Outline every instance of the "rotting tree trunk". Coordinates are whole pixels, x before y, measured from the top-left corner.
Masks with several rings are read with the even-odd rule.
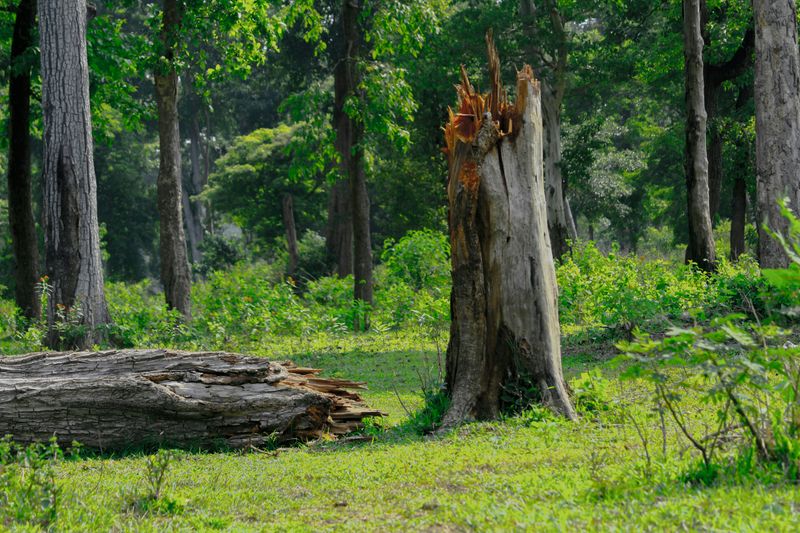
[[[22,64],[26,51],[34,44],[34,31],[36,20],[36,0],[20,0],[16,12],[11,48],[8,100],[9,110],[8,202],[9,223],[15,262],[15,302],[26,317],[37,318],[42,314],[36,290],[38,280],[39,262],[38,242],[33,211],[31,186],[31,140],[29,131],[31,88],[31,66]]]
[[[716,262],[715,249],[710,213],[708,161],[706,142],[707,118],[704,93],[703,42],[701,31],[700,0],[684,0],[683,5],[686,108],[686,173],[689,237],[686,259],[695,263],[704,271],[714,271]]]
[[[764,223],[773,231],[786,235],[788,222],[779,214],[778,201],[785,197],[789,198],[793,209],[800,207],[800,60],[798,56],[796,5],[794,0],[754,0],[753,4],[756,34],[756,56],[755,79],[757,197],[759,214],[759,260],[762,268],[783,268],[789,266],[789,258],[779,242],[765,231]]]
[[[287,249],[289,261],[287,267],[287,274],[293,276],[296,272],[299,260],[297,237],[292,196],[288,193],[283,196],[282,205],[283,220],[287,242]]]
[[[354,299],[371,305],[373,299],[372,276],[372,262],[370,220],[370,207],[364,165],[364,126],[362,118],[349,115],[346,110],[347,101],[352,98],[363,99],[359,88],[360,76],[358,63],[364,43],[359,19],[362,7],[361,0],[343,0],[342,17],[343,41],[343,55],[335,73],[335,99],[337,134],[337,146],[342,158],[342,167],[349,181],[353,255]],[[369,318],[366,313],[354,326],[356,330],[369,328]]]
[[[499,62],[490,34],[487,38],[492,88],[487,101],[474,91],[463,69],[459,95],[459,113],[452,113],[446,131],[449,171],[448,192],[453,286],[451,298],[451,337],[447,352],[446,385],[452,401],[442,423],[447,427],[468,420],[496,418],[502,407],[501,391],[509,390],[522,381],[536,386],[543,402],[570,419],[575,417],[562,375],[555,270],[548,231],[542,158],[543,154],[540,89],[528,65],[518,75],[516,105],[509,104],[500,84]]]
[[[39,26],[41,39],[42,101],[44,123],[43,180],[44,188],[43,218],[45,235],[46,267],[52,291],[48,299],[47,315],[49,330],[47,341],[50,346],[59,346],[64,343],[80,347],[91,346],[103,336],[97,327],[110,321],[104,292],[97,207],[96,181],[94,168],[86,37],[86,3],[82,0],[47,0],[39,2]],[[54,325],[65,316],[74,325],[81,324],[66,339]]]
[[[187,321],[191,318],[190,300],[191,278],[187,256],[186,241],[183,223],[182,204],[183,200],[178,102],[179,79],[174,63],[175,40],[178,35],[182,17],[178,0],[164,0],[161,33],[161,42],[164,61],[157,66],[154,76],[158,115],[160,162],[157,186],[160,235],[159,239],[161,280],[163,285],[167,304],[171,309],[177,309]]]
[[[220,352],[191,353],[162,350],[126,350],[121,351],[62,353],[38,353],[20,357],[0,358],[0,435],[10,434],[20,442],[45,441],[55,435],[60,444],[69,445],[75,440],[90,448],[109,451],[163,445],[217,446],[222,443],[235,448],[264,445],[277,437],[280,441],[317,438],[324,433],[343,434],[359,428],[363,418],[382,414],[366,407],[358,395],[347,390],[363,388],[363,383],[315,377],[320,370],[296,367],[290,363],[278,364],[265,359]]]

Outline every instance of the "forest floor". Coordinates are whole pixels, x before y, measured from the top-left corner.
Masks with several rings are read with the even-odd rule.
[[[701,475],[686,474],[700,461],[672,426],[662,427],[645,385],[617,379],[619,369],[609,360],[614,351],[609,343],[576,345],[566,342],[564,366],[569,381],[597,368],[605,378],[606,407],[575,422],[561,421],[536,408],[498,422],[467,425],[445,435],[421,436],[410,428],[409,414],[424,406],[423,389],[437,380],[436,344],[410,331],[367,335],[296,339],[255,349],[251,353],[326,369],[326,374],[368,381],[367,403],[388,413],[381,426],[369,426],[360,442],[324,442],[260,452],[180,453],[170,462],[158,505],[136,505],[148,488],[148,460],[145,454],[70,460],[60,464],[57,473],[62,489],[57,524],[59,530],[399,531],[624,530],[787,531],[800,529],[800,489],[771,475],[723,476],[704,484]],[[705,407],[698,403],[688,408],[700,413]]]

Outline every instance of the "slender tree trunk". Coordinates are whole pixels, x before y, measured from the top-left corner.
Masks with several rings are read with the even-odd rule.
[[[200,125],[197,112],[192,119],[190,130],[190,143],[189,147],[191,166],[191,176],[190,183],[184,189],[184,195],[188,198],[183,202],[184,210],[184,215],[187,237],[192,263],[199,263],[202,258],[200,247],[204,237],[204,227],[207,214],[206,205],[200,200],[192,200],[191,198],[201,193],[207,184],[206,162],[201,161],[203,152]]]
[[[745,240],[745,229],[746,219],[747,197],[746,184],[744,179],[740,177],[735,180],[734,185],[732,201],[732,214],[730,240],[731,250],[731,260],[735,261],[746,251]]]
[[[191,277],[187,258],[186,241],[183,226],[181,160],[178,104],[178,75],[174,65],[174,41],[179,31],[182,15],[178,0],[164,0],[161,39],[163,58],[168,66],[159,66],[154,75],[158,115],[160,154],[160,164],[157,185],[158,205],[160,225],[160,260],[161,278],[168,306],[179,311],[187,321],[191,318],[190,301]]]
[[[700,0],[683,0],[684,28],[684,48],[686,75],[686,106],[687,112],[686,135],[686,174],[688,207],[689,241],[686,258],[695,263],[703,270],[712,271],[715,267],[715,246],[710,215],[708,164],[706,141],[707,116],[705,107],[703,57],[703,40],[701,34]]]
[[[12,39],[10,60],[12,67],[9,78],[9,145],[8,168],[8,200],[9,221],[15,261],[15,302],[26,317],[39,318],[41,311],[36,291],[38,279],[39,259],[38,242],[33,211],[31,187],[31,142],[29,130],[31,87],[31,68],[20,64],[26,51],[35,44],[33,40],[36,21],[36,0],[21,0],[17,7]]]
[[[282,203],[282,211],[287,243],[287,250],[289,258],[289,262],[287,272],[290,275],[294,275],[297,269],[299,258],[293,203],[292,195],[288,193],[284,195]]]
[[[717,122],[717,104],[718,88],[712,86],[711,91],[706,85],[705,94],[707,124],[709,124],[708,163],[708,202],[709,214],[710,215],[712,227],[714,223],[714,218],[719,212],[719,199],[722,189],[722,133]]]
[[[763,223],[774,231],[786,234],[787,222],[780,214],[777,201],[788,196],[794,210],[800,208],[800,62],[798,55],[796,5],[794,0],[753,0],[756,33],[755,101],[756,113],[756,156],[759,221],[759,258],[762,268],[781,268],[789,265],[788,256],[780,244],[765,231]]]
[[[519,74],[516,105],[507,102],[499,79],[499,60],[489,35],[491,93],[488,106],[472,88],[463,69],[459,95],[459,113],[452,115],[445,131],[449,164],[448,196],[450,209],[449,220],[452,255],[451,336],[448,348],[446,385],[452,401],[442,423],[447,426],[473,419],[487,419],[497,417],[502,407],[501,391],[513,393],[535,386],[541,394],[541,400],[566,417],[575,418],[562,375],[555,272],[546,216],[540,88],[529,65]]]
[[[98,342],[102,336],[97,327],[110,321],[104,293],[98,220],[90,106],[86,35],[86,3],[82,0],[42,0],[39,4],[39,26],[41,38],[42,104],[44,116],[44,145],[43,166],[46,267],[52,289],[48,302],[47,315],[49,327],[48,344],[53,347],[65,344],[86,347]],[[60,315],[69,317],[71,323],[79,322],[83,329],[77,328],[66,339],[54,326]]]
[[[362,119],[349,116],[345,111],[345,104],[349,98],[363,98],[358,89],[360,77],[358,62],[363,44],[363,38],[359,20],[362,6],[360,0],[343,0],[342,18],[344,41],[344,51],[343,58],[335,71],[335,98],[337,118],[337,141],[350,187],[350,206],[352,214],[354,298],[367,304],[372,304],[372,263],[370,221],[370,207],[364,167],[364,127]],[[369,329],[368,316],[363,316],[363,324],[356,325],[356,329]]]
[[[563,191],[563,178],[561,170],[561,102],[548,87],[547,83],[541,82],[542,91],[541,102],[544,132],[544,171],[548,226],[554,258],[558,260],[569,251],[568,242],[570,233]]]
[[[339,180],[331,189],[328,208],[328,216],[326,228],[326,247],[329,264],[335,265],[335,271],[339,277],[345,277],[353,273],[353,240],[352,213],[350,207],[350,194],[348,180]]]

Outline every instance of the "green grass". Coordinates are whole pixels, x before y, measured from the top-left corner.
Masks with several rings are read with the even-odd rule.
[[[664,456],[658,419],[649,409],[649,394],[643,385],[617,380],[603,348],[594,353],[590,344],[578,347],[565,357],[565,373],[571,378],[588,369],[600,369],[609,379],[610,410],[572,424],[535,411],[494,423],[471,424],[443,436],[422,437],[403,430],[406,412],[422,406],[421,381],[436,375],[436,349],[424,335],[408,332],[287,339],[258,347],[251,352],[275,358],[287,354],[298,363],[327,369],[325,373],[368,381],[367,402],[388,412],[385,431],[372,431],[373,441],[361,443],[326,442],[273,451],[244,453],[184,454],[171,464],[164,491],[164,505],[138,507],[132,504],[146,492],[146,457],[90,458],[66,461],[57,468],[62,491],[57,530],[179,531],[184,530],[274,531],[535,530],[709,530],[796,530],[800,525],[800,490],[766,471],[760,476],[727,474],[709,486],[683,481],[697,459],[670,426]],[[648,470],[642,442],[630,420],[619,416],[623,408],[633,416],[644,432],[653,462]],[[702,414],[703,406],[697,403],[686,408]]]

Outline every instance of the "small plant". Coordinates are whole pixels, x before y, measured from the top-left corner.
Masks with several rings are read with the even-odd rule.
[[[586,413],[596,413],[602,411],[607,411],[610,407],[610,381],[603,377],[599,369],[593,369],[592,371],[584,372],[578,377],[574,379],[569,383],[572,390],[575,407],[579,412]]]
[[[60,501],[61,489],[56,479],[55,465],[63,459],[63,453],[54,438],[47,444],[37,443],[26,446],[21,446],[13,442],[9,436],[0,441],[0,524],[10,528],[13,524],[47,528],[51,527],[57,520]]]
[[[134,496],[131,503],[132,507],[139,512],[156,512],[166,514],[176,514],[182,512],[183,507],[178,500],[165,496],[164,490],[169,470],[178,456],[176,452],[172,450],[159,449],[156,453],[148,456],[145,461],[145,482],[147,490],[144,495]]]

